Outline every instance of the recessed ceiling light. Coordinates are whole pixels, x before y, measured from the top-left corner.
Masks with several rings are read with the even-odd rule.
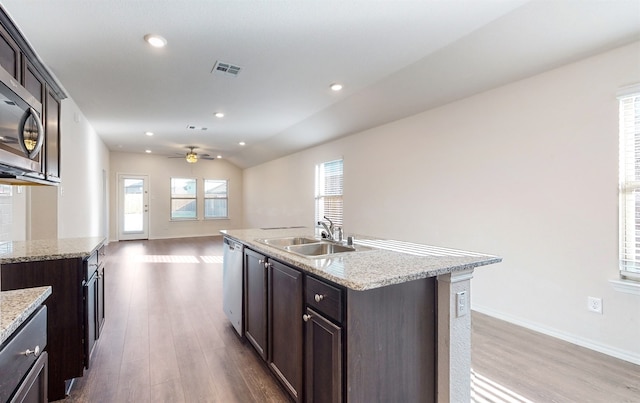
[[[226,115],[222,112],[217,112],[213,115],[218,118],[222,118]]]
[[[150,153],[153,151],[146,149],[148,150],[145,150],[146,153]]]
[[[223,157],[221,155],[217,155],[216,159],[217,158],[220,159]]]
[[[155,134],[152,132],[148,131],[144,133],[146,134],[145,135],[149,136],[153,136]]]
[[[166,46],[167,42],[167,40],[163,37],[159,35],[153,34],[148,34],[144,36],[144,40],[154,47],[159,48]]]
[[[343,86],[342,85],[338,83],[335,83],[330,86],[330,87],[332,91],[338,91],[342,90]]]
[[[239,143],[240,146],[244,146],[247,144],[243,141],[242,141],[240,142]]]

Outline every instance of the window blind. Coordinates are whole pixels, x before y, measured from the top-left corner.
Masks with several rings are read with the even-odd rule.
[[[620,269],[622,277],[640,279],[640,92],[619,97],[620,107]]]
[[[315,191],[316,203],[316,210],[315,222],[323,221],[325,216],[332,220],[335,226],[343,226],[343,159],[320,163],[316,167],[316,187]]]
[[[205,218],[228,218],[228,185],[227,180],[220,180],[204,179],[204,210]]]
[[[171,220],[190,219],[197,219],[197,204],[196,179],[186,178],[171,178]]]

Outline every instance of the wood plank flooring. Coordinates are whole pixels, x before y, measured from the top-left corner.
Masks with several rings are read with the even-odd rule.
[[[67,401],[72,402],[287,402],[288,398],[248,344],[239,338],[222,312],[222,244],[220,236],[183,239],[115,242],[108,245],[105,274],[106,288],[106,325],[93,354],[92,366],[75,384]],[[473,312],[472,354],[474,402],[640,402],[639,367]]]

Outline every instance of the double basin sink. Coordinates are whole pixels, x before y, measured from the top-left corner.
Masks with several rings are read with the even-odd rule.
[[[339,244],[332,241],[303,237],[282,237],[280,238],[256,239],[256,241],[282,250],[310,258],[323,257],[340,253],[353,252],[365,249],[363,248]]]

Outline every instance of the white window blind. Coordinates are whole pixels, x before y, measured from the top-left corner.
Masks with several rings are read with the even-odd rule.
[[[335,226],[343,227],[343,159],[323,163],[316,165],[316,183],[315,198],[316,202],[315,215],[315,222],[323,221],[325,216],[334,222]]]
[[[619,97],[620,107],[620,233],[620,269],[622,277],[627,278],[640,279],[640,91]]]
[[[174,220],[197,219],[197,204],[196,179],[186,178],[171,178],[171,219]]]
[[[204,210],[205,218],[228,218],[228,184],[227,180],[222,180],[204,179]]]

